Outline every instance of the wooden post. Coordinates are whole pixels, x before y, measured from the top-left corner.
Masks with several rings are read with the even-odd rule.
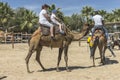
[[[12,39],[11,40],[12,44],[12,48],[14,48],[14,33],[12,31]]]
[[[79,40],[79,46],[81,46],[81,40]]]

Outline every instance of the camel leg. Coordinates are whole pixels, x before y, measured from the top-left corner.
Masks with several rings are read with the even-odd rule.
[[[100,57],[101,59],[101,63],[103,63],[103,57],[102,53],[103,55],[102,48],[104,46],[98,46],[99,50]],[[100,43],[100,45],[101,45],[101,44]]]
[[[29,66],[29,60],[32,54],[35,50],[29,49],[29,51],[27,57],[24,59],[26,60],[27,72],[30,73]]]
[[[36,60],[43,70],[44,72],[45,69],[42,64],[40,60],[40,56],[42,48],[42,46],[38,47],[40,48],[37,48],[36,55]]]
[[[93,61],[93,67],[95,67],[95,51],[97,47],[96,45],[91,49],[93,49],[92,52],[91,57],[92,55]]]
[[[93,58],[93,67],[95,67],[95,47],[93,50],[93,56],[92,54]]]
[[[67,72],[71,72],[70,71],[68,68],[68,47],[67,45],[64,49],[64,57],[66,64],[66,68]]]
[[[59,68],[59,63],[60,63],[63,50],[63,48],[59,48],[59,50],[58,61],[56,71],[59,72],[60,71]]]
[[[103,56],[102,54],[103,58],[102,56],[103,64],[104,66],[105,62],[105,52],[107,48],[107,46],[105,46],[103,50]]]

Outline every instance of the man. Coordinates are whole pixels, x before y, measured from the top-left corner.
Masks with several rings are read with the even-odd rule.
[[[113,56],[116,57],[116,56],[111,48],[112,46],[112,41],[110,35],[108,35],[107,47]]]
[[[108,36],[108,33],[105,27],[104,26],[104,18],[100,15],[99,15],[98,11],[95,11],[95,15],[93,16],[94,26],[92,30],[92,37],[94,32],[95,32],[95,29],[100,28],[104,31],[106,38],[107,40]]]
[[[42,6],[42,9],[40,13],[39,14],[39,23],[47,27],[50,27],[50,30],[51,38],[54,39],[53,30],[53,26],[54,28],[53,24],[50,23],[49,20],[50,22],[50,17],[47,11],[47,10],[49,7],[49,5],[45,4]]]
[[[92,36],[92,33],[89,33],[89,37],[87,39],[87,43],[89,44],[90,52],[90,57],[91,59],[93,48],[92,50],[93,46],[93,41],[91,40]]]

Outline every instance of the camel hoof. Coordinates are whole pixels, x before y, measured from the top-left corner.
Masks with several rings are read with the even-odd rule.
[[[71,70],[69,69],[65,70],[68,72],[71,72]]]
[[[40,72],[44,72],[48,70],[44,68],[43,70],[40,70]]]
[[[33,73],[35,71],[26,71],[29,73]]]
[[[96,67],[94,64],[93,67]]]
[[[60,70],[58,69],[56,69],[56,72],[60,72]]]

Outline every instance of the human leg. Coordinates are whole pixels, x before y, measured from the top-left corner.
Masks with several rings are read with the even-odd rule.
[[[50,28],[50,33],[51,37],[54,37],[53,31],[54,25],[47,21],[43,22],[41,24],[46,26]]]
[[[115,58],[116,56],[111,48],[111,46],[107,46],[107,47],[110,51]]]
[[[104,26],[103,29],[104,30],[106,39],[108,40],[108,37],[109,35],[107,30]]]
[[[62,24],[57,21],[53,22],[59,26],[60,33],[63,34],[64,34],[64,31],[62,29]]]

